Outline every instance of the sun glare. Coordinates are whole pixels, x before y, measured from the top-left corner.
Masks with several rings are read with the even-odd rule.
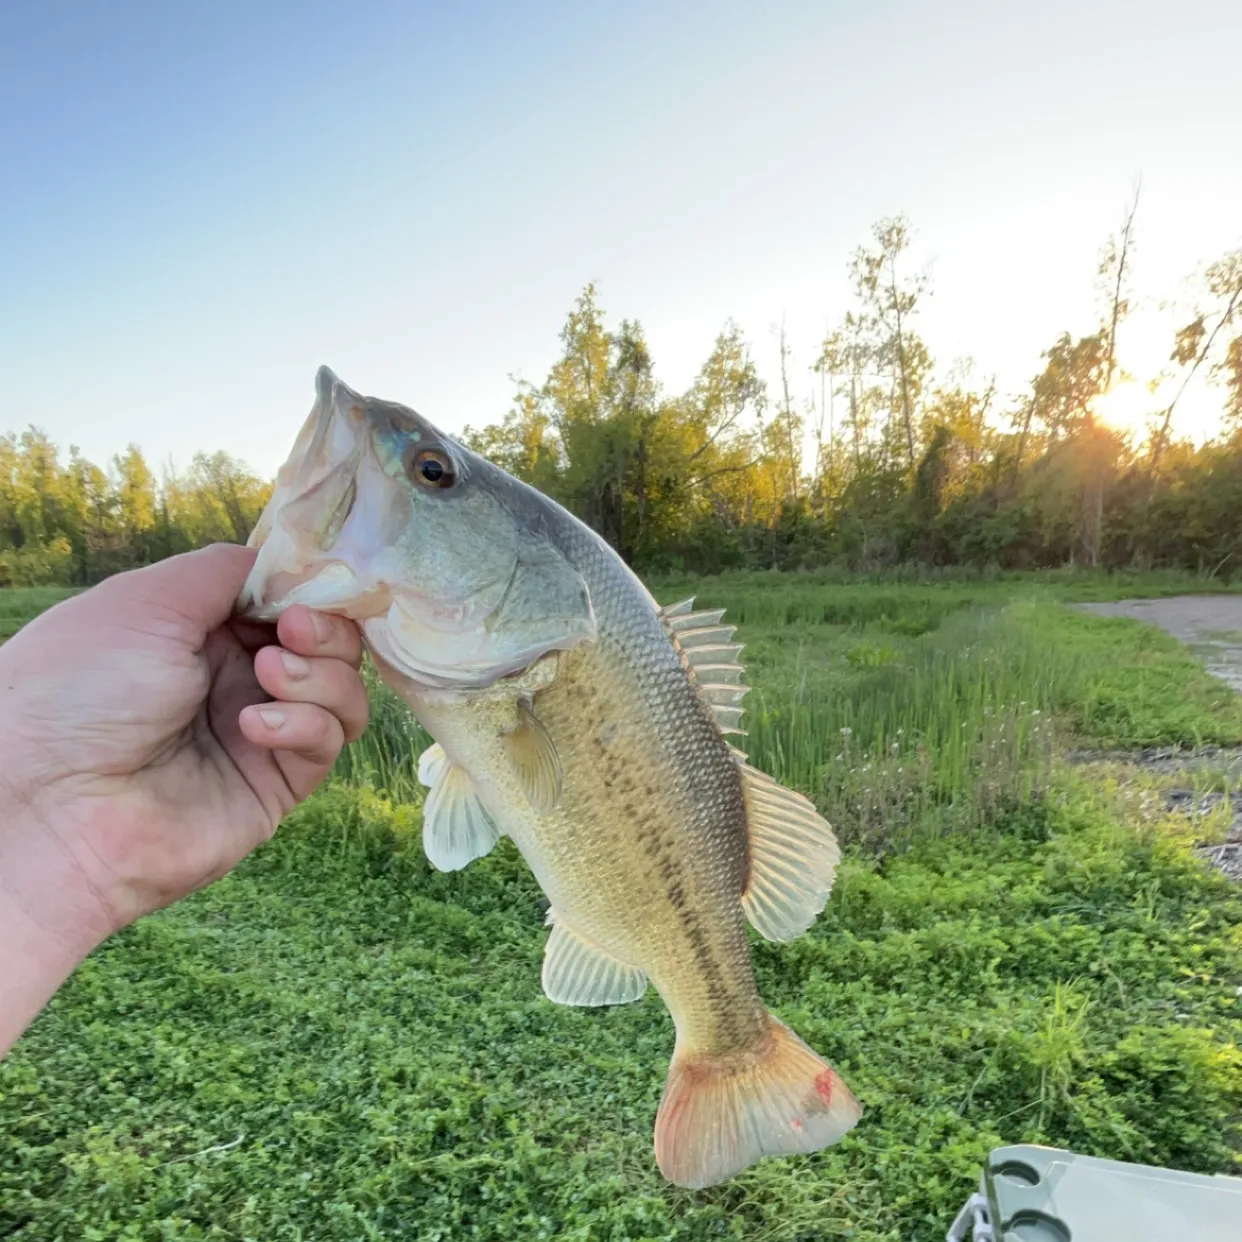
[[[1221,405],[1218,391],[1201,382],[1181,392],[1180,378],[1165,376],[1154,387],[1131,378],[1121,379],[1091,403],[1092,413],[1105,425],[1130,437],[1136,445],[1145,441],[1176,397],[1176,408],[1171,428],[1173,439],[1188,439],[1198,445],[1221,432]]]
[[[1122,379],[1091,403],[1094,415],[1110,428],[1141,438],[1146,432],[1152,416],[1160,409],[1158,392],[1151,392],[1147,385],[1131,379]]]
[[[1184,388],[1185,371],[1169,368],[1168,355],[1173,324],[1168,314],[1156,306],[1148,305],[1138,308],[1133,316],[1122,324],[1118,336],[1118,369],[1112,387],[1091,402],[1092,414],[1104,424],[1129,437],[1136,446],[1145,441],[1171,404],[1176,406],[1170,429],[1173,440],[1187,439],[1198,445],[1221,432],[1223,397],[1219,388],[1209,382],[1208,368],[1202,368]]]

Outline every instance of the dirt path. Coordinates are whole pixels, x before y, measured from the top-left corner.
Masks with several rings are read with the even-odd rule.
[[[1242,693],[1242,595],[1203,596],[1188,595],[1159,599],[1140,599],[1109,603],[1083,604],[1083,610],[1099,615],[1127,617],[1160,627],[1189,646],[1204,659],[1209,672],[1219,677],[1236,690]]]
[[[1215,772],[1229,790],[1235,788],[1242,773],[1242,748],[1210,749],[1201,752],[1145,751],[1127,753],[1080,752],[1070,756],[1072,762],[1123,761],[1171,779],[1171,787],[1165,790],[1167,808],[1195,818],[1216,810],[1227,799],[1232,813],[1232,827],[1223,843],[1199,846],[1199,853],[1233,879],[1242,883],[1242,793],[1195,792],[1196,772]],[[1157,626],[1182,641],[1203,658],[1208,671],[1242,693],[1242,596],[1203,596],[1189,595],[1159,599],[1144,599],[1080,605],[1083,610],[1097,615],[1127,617]]]

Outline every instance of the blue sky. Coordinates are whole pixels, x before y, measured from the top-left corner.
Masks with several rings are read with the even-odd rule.
[[[786,318],[800,384],[826,326],[847,306],[846,258],[878,216],[906,211],[918,231],[916,261],[935,286],[920,326],[941,363],[967,353],[1006,390],[1019,387],[1060,330],[1091,330],[1095,257],[1141,172],[1144,184],[1137,277],[1148,298],[1121,349],[1135,371],[1156,371],[1165,351],[1163,300],[1184,296],[1181,278],[1242,240],[1242,161],[1237,144],[1242,7],[1233,0],[1012,5],[966,0],[925,3],[634,3],[627,4],[149,3],[144,0],[10,0],[0,8],[0,360],[5,379],[0,431],[34,422],[100,461],[135,440],[156,463],[222,447],[267,472],[279,464],[310,404],[315,367],[326,362],[353,386],[414,405],[449,430],[502,417],[517,373],[537,381],[555,355],[561,319],[584,282],[598,279],[609,315],[642,320],[667,387],[687,385],[727,316],[743,325],[769,378],[775,378],[774,325]]]

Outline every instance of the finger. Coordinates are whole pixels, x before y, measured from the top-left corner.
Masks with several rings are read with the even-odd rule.
[[[289,650],[307,657],[326,657],[343,661],[356,667],[360,664],[362,653],[361,636],[357,625],[350,619],[314,611],[303,605],[295,605],[284,613],[278,621],[277,634],[282,645]]]
[[[278,647],[267,647],[257,653],[254,663],[255,676],[263,690],[277,700],[312,704],[325,708],[340,720],[347,740],[354,741],[366,728],[369,708],[365,686],[357,670],[340,660],[319,658],[310,659]]]
[[[345,743],[342,724],[331,712],[315,704],[283,702],[249,706],[240,713],[239,724],[243,735],[253,744],[272,751],[289,753],[324,771],[333,765]]]
[[[256,621],[235,616],[228,622],[229,628],[243,648],[250,652],[257,652],[260,648],[277,643],[276,624]]]

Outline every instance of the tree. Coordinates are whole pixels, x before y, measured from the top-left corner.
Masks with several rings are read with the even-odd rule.
[[[670,476],[680,481],[682,503],[700,516],[707,514],[736,526],[744,520],[746,476],[762,456],[757,436],[767,408],[767,391],[750,354],[750,349],[736,324],[726,323],[687,394],[667,407],[670,418],[682,429],[682,460],[671,463]]]
[[[462,439],[468,447],[493,461],[517,477],[551,495],[557,495],[564,455],[550,417],[543,407],[540,391],[525,381],[517,381],[517,390],[511,407],[501,423],[486,426],[478,430],[466,427]]]
[[[1142,184],[1136,185],[1120,230],[1109,238],[1103,249],[1097,275],[1107,299],[1104,317],[1099,336],[1103,355],[1101,393],[1109,392],[1117,373],[1117,334],[1120,323],[1128,316],[1130,308],[1129,284],[1136,239],[1135,224]],[[1083,434],[1091,466],[1084,495],[1082,527],[1082,542],[1086,564],[1093,566],[1098,564],[1103,528],[1104,497],[1107,484],[1109,436],[1106,429],[1097,428],[1088,404],[1088,420]]]
[[[843,398],[846,408],[846,422],[850,430],[854,472],[861,471],[865,445],[869,440],[871,420],[870,409],[876,390],[868,388],[867,376],[873,357],[872,347],[864,337],[864,324],[861,316],[852,311],[847,311],[840,326],[825,339],[814,369],[829,376],[828,401],[833,401],[838,394]]]
[[[126,559],[133,564],[146,564],[153,558],[157,507],[158,503],[156,480],[137,445],[130,444],[124,454],[114,457],[113,470],[116,478],[115,493],[116,516],[121,541],[127,552]]]
[[[1155,475],[1169,438],[1174,412],[1189,385],[1205,363],[1210,363],[1209,374],[1213,379],[1223,380],[1226,387],[1225,415],[1236,425],[1242,425],[1242,332],[1229,340],[1230,329],[1242,322],[1242,253],[1241,249],[1228,254],[1207,269],[1203,282],[1211,301],[1206,309],[1202,308],[1176,334],[1171,360],[1184,370],[1182,381],[1162,416],[1161,424],[1152,441],[1150,475]]]
[[[1120,229],[1107,240],[1101,254],[1097,275],[1101,290],[1107,299],[1103,331],[1105,358],[1104,391],[1111,387],[1117,368],[1116,346],[1118,329],[1131,310],[1130,286],[1136,242],[1136,221],[1141,192],[1141,180],[1135,186]]]
[[[726,321],[691,385],[675,395],[662,387],[645,333],[635,319],[608,324],[594,286],[584,287],[561,326],[559,354],[540,385],[521,380],[501,421],[463,434],[466,442],[573,509],[639,569],[718,570],[733,567],[892,566],[903,562],[1031,567],[1066,564],[1174,566],[1215,575],[1242,573],[1242,253],[1227,254],[1205,270],[1193,314],[1177,330],[1172,355],[1182,379],[1142,459],[1095,414],[1101,396],[1124,379],[1119,342],[1132,303],[1138,189],[1118,229],[1104,245],[1097,274],[1101,300],[1095,330],[1053,340],[1027,389],[999,411],[994,383],[979,383],[966,365],[938,373],[915,328],[927,281],[907,276],[910,230],[904,219],[880,221],[849,263],[854,292],[811,367],[819,395],[803,392],[783,322],[772,398],[740,328]],[[269,485],[228,454],[199,453],[182,473],[167,466],[158,482],[136,445],[113,458],[107,473],[72,448],[65,460],[42,430],[0,435],[0,584],[93,582],[110,572],[217,540],[245,540],[270,491]],[[1197,375],[1220,390],[1229,430],[1200,447],[1171,439],[1177,400]],[[804,424],[813,432],[815,454],[808,471],[803,461]]]
[[[803,421],[795,411],[791,394],[788,371],[790,356],[785,325],[783,320],[778,332],[781,390],[781,402],[777,417],[768,427],[768,442],[770,455],[779,465],[783,478],[788,481],[784,485],[785,497],[796,503],[800,498]]]
[[[911,321],[928,284],[924,276],[908,277],[899,272],[899,264],[908,249],[912,235],[908,221],[900,216],[881,220],[873,227],[874,249],[860,247],[855,253],[850,268],[856,294],[864,310],[859,325],[870,338],[871,359],[877,368],[891,376],[893,413],[900,419],[908,465],[913,468],[916,456],[915,412],[930,365],[930,357],[923,342],[911,331]]]

